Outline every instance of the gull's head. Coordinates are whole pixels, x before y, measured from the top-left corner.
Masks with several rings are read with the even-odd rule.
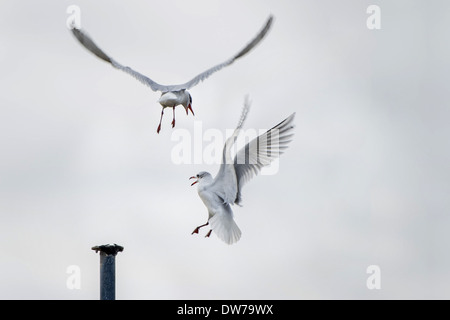
[[[194,113],[192,107],[192,98],[189,92],[187,91],[185,91],[187,95],[187,98],[182,104],[186,111],[187,116],[188,114],[189,109],[194,116]]]
[[[208,182],[212,180],[212,177],[210,173],[203,171],[194,176],[193,176],[188,179],[197,179],[190,185],[192,186],[195,184],[199,183],[199,184],[203,182]]]

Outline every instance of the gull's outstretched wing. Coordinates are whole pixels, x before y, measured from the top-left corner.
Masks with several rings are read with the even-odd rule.
[[[273,16],[270,16],[264,26],[254,39],[245,46],[244,48],[231,58],[226,61],[211,68],[201,73],[189,81],[184,84],[178,85],[173,86],[172,90],[176,90],[189,89],[208,78],[209,76],[227,66],[231,64],[236,60],[248,53],[252,49],[263,39],[269,30],[273,21]]]
[[[127,73],[135,78],[144,84],[148,86],[154,91],[160,91],[164,92],[171,91],[172,86],[167,86],[159,84],[149,78],[134,70],[129,67],[123,65],[119,63],[109,56],[95,44],[95,43],[82,29],[72,28],[72,32],[79,42],[87,49],[101,59],[109,63],[114,67]]]
[[[237,191],[235,201],[235,203],[239,205],[241,201],[241,190],[243,185],[259,173],[262,167],[268,165],[282,154],[287,147],[293,135],[293,121],[296,113],[294,113],[271,129],[262,134],[245,145],[245,147],[239,150],[234,159],[234,169],[236,174],[237,184]]]
[[[231,151],[247,116],[250,107],[250,103],[247,96],[246,97],[243,110],[238,124],[232,135],[227,139],[223,149],[222,159],[222,163],[218,173],[215,178],[210,188],[210,190],[217,194],[222,199],[225,204],[234,204],[238,193],[238,181],[236,177],[235,167],[233,163],[233,159],[231,157]]]
[[[154,91],[159,91],[163,92],[184,90],[189,89],[207,78],[214,73],[231,64],[236,60],[243,56],[253,48],[264,38],[271,26],[273,20],[273,16],[270,16],[263,28],[253,40],[249,43],[238,53],[228,60],[209,69],[203,72],[184,84],[176,85],[162,85],[154,81],[140,73],[127,66],[124,66],[116,61],[99,48],[95,43],[82,29],[72,28],[72,32],[77,39],[84,47],[103,60],[110,63],[112,66],[125,72],[132,76],[144,84],[148,86]]]

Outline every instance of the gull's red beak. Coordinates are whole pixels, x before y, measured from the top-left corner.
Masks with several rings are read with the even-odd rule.
[[[192,186],[197,183],[198,183],[198,180],[194,181],[191,185]],[[195,176],[193,176],[189,178],[189,180],[191,179],[195,179],[198,177]]]
[[[188,114],[189,109],[193,115],[194,117],[195,115],[192,108],[191,104],[189,104],[187,109],[186,110],[187,116]]]

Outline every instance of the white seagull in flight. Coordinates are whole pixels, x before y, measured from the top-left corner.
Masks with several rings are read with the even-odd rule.
[[[218,173],[214,179],[210,173],[203,171],[194,176],[189,179],[197,179],[191,185],[198,184],[198,194],[208,210],[208,221],[204,224],[196,228],[191,234],[198,233],[200,228],[210,225],[211,229],[206,236],[208,238],[213,230],[219,238],[228,244],[232,244],[238,241],[241,236],[241,232],[233,218],[233,213],[230,205],[234,204],[241,205],[241,193],[243,185],[257,175],[262,167],[268,165],[275,159],[279,157],[287,147],[293,135],[293,121],[296,113],[294,113],[277,125],[246,144],[244,148],[240,149],[232,160],[231,151],[233,146],[238,136],[249,110],[249,102],[246,100],[240,121],[232,136],[228,138],[223,149],[222,163]]]
[[[244,48],[231,58],[199,74],[189,81],[183,84],[175,85],[162,85],[127,66],[124,66],[116,61],[99,48],[89,36],[80,29],[73,27],[72,32],[78,40],[84,47],[103,60],[111,64],[112,66],[129,74],[144,84],[148,86],[154,91],[158,91],[162,92],[159,102],[162,107],[161,117],[157,131],[158,134],[161,129],[161,123],[165,108],[169,107],[173,109],[173,114],[172,129],[175,125],[175,107],[181,105],[185,108],[187,115],[189,110],[194,114],[192,107],[192,98],[188,90],[207,78],[214,73],[231,64],[236,60],[246,54],[252,49],[264,38],[271,26],[274,16],[270,16],[262,29],[252,41],[247,44]]]

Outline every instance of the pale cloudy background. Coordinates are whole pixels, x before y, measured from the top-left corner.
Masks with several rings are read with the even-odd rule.
[[[450,5],[449,1],[286,1],[218,1],[49,1],[0,0],[0,245],[0,299],[98,299],[99,258],[90,247],[115,242],[126,248],[117,258],[117,299],[349,299],[450,298],[449,213],[450,110],[448,106]],[[159,95],[125,74],[117,71],[82,48],[66,28],[66,8],[74,3],[81,8],[81,25],[111,56],[162,83],[181,83],[235,53],[257,33],[270,13],[276,17],[271,33],[253,52],[191,90],[196,116],[186,117],[183,109],[177,109],[177,128],[192,132],[198,120],[204,129],[232,129],[239,118],[245,93],[254,101],[245,128],[268,128],[297,111],[295,139],[281,161],[278,175],[257,177],[244,188],[244,207],[234,209],[243,237],[236,245],[228,246],[215,237],[191,236],[192,229],[206,221],[207,211],[188,179],[202,169],[216,174],[219,165],[175,165],[170,157],[173,147],[170,109],[166,114],[160,136],[155,133],[160,114]],[[381,7],[381,30],[368,30],[366,8],[373,3]],[[81,270],[81,290],[68,290],[66,267],[77,264]],[[368,265],[381,266],[381,290],[367,290]]]

